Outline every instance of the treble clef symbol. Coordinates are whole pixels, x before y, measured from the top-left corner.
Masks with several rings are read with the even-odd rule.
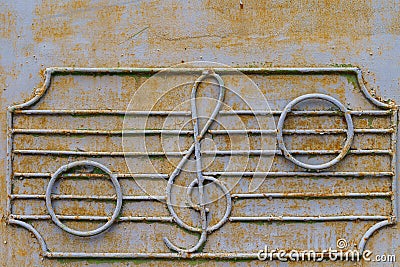
[[[190,231],[200,233],[202,233],[196,245],[188,249],[180,248],[173,244],[168,238],[164,237],[164,241],[169,249],[182,253],[189,253],[197,251],[207,240],[207,235],[221,227],[228,219],[232,207],[230,194],[227,188],[219,181],[215,178],[210,176],[204,176],[202,169],[201,146],[201,142],[204,136],[214,121],[219,112],[225,96],[225,89],[223,80],[219,75],[211,71],[205,71],[195,82],[192,88],[191,97],[191,111],[194,134],[194,141],[169,178],[166,190],[167,198],[167,206],[175,222],[180,226]],[[196,171],[197,178],[187,187],[187,197],[190,207],[194,209],[200,213],[201,224],[201,228],[193,227],[184,222],[177,214],[174,209],[172,202],[171,190],[175,179],[180,173],[185,164],[193,153],[195,157]],[[200,83],[208,77],[211,77],[218,81],[219,89],[218,100],[214,110],[201,131],[199,128],[199,120],[196,102],[197,89]],[[204,187],[204,181],[214,182],[223,192],[226,199],[226,210],[222,219],[216,224],[212,226],[209,226],[207,218],[208,209],[206,208]],[[199,195],[199,204],[195,205],[191,200],[191,196],[193,189],[197,184]]]

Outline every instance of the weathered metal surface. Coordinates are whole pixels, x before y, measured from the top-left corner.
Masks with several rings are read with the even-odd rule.
[[[46,257],[89,258],[170,258],[257,259],[257,250],[265,243],[285,249],[312,249],[317,251],[329,246],[334,247],[332,235],[350,240],[361,253],[370,236],[380,228],[396,223],[396,162],[397,110],[393,102],[381,102],[371,96],[363,84],[360,70],[353,68],[332,68],[228,69],[214,68],[138,69],[52,68],[46,70],[45,83],[28,102],[10,107],[8,115],[8,222],[27,228],[36,236]],[[290,231],[306,231],[311,221],[315,232],[330,231],[329,237],[318,236],[320,245],[301,247],[302,241],[294,235],[285,239],[259,238],[258,232],[271,236],[278,228],[296,227]],[[201,89],[217,96],[217,103],[202,127],[197,102],[199,86],[208,78],[217,79],[217,88],[212,84]],[[190,208],[201,217],[184,215],[175,201],[182,194],[172,190],[177,179],[186,189]],[[169,151],[167,147],[159,148],[158,136],[182,137],[186,144],[183,151]],[[236,74],[238,70],[248,75],[257,85],[262,97],[254,97],[249,109],[243,108],[240,97],[258,96],[242,80],[248,77]],[[106,98],[113,99],[121,92],[134,97],[108,102],[86,97],[107,87]],[[207,180],[219,188],[225,201],[218,203],[219,195],[206,202],[205,198],[210,189],[203,185]],[[181,76],[193,87],[190,96],[184,87],[172,92],[168,80],[178,82]],[[216,142],[216,150],[204,150],[200,142],[207,137]],[[192,175],[184,166],[194,154],[196,170]],[[239,116],[246,129],[237,129],[237,123],[232,123],[231,116]],[[111,177],[113,193],[98,181]],[[191,199],[194,187],[199,189],[199,204],[194,204]],[[252,139],[248,149],[243,149],[240,136]],[[186,250],[173,244],[170,237],[188,245]],[[248,236],[247,241],[232,243],[241,233]],[[148,96],[155,97],[163,95],[159,108]],[[210,154],[214,160],[204,167],[203,158]],[[191,111],[178,106],[189,100]],[[225,157],[233,161],[233,169],[224,163]],[[190,232],[201,233],[199,240],[193,243],[194,236]],[[251,187],[252,179],[261,179],[257,187]],[[153,109],[137,110],[138,106],[153,106]],[[150,232],[155,235],[150,240],[142,237]],[[144,150],[133,147],[141,142],[145,145]],[[253,124],[252,117],[260,120],[261,124]],[[185,235],[175,224],[189,231]],[[212,209],[223,210],[209,216]],[[148,163],[153,164],[153,171],[149,172]],[[245,165],[238,164],[238,160],[249,162]],[[254,167],[255,158],[262,163]],[[218,138],[225,135],[233,140]],[[182,171],[189,172],[180,179]],[[191,118],[193,129],[188,130]],[[172,115],[173,125],[167,121]],[[70,179],[67,187],[61,185]],[[231,146],[229,150],[217,148]],[[84,188],[79,184],[86,180]],[[190,139],[195,141],[187,146]]]
[[[141,1],[114,3],[107,1],[2,1],[0,12],[0,73],[1,113],[0,128],[2,132],[0,146],[1,156],[0,209],[5,223],[7,196],[5,173],[6,151],[7,107],[31,98],[32,88],[41,87],[43,70],[48,66],[127,67],[166,67],[185,61],[204,60],[215,61],[238,67],[358,66],[362,69],[367,88],[374,95],[400,103],[399,79],[400,37],[398,13],[400,4],[396,1],[310,1],[304,2],[282,1],[201,1],[197,2],[177,1]],[[209,265],[210,261],[178,261],[94,260],[71,260],[43,259],[39,256],[40,246],[37,240],[21,227],[11,227],[2,222],[0,226],[0,265],[19,266],[111,265],[132,264],[147,266],[172,266],[192,264]],[[82,152],[82,159],[89,157],[84,152],[106,147],[111,151],[118,151],[120,120],[112,123],[102,119],[105,128],[97,142],[91,142],[94,131],[80,126],[78,114],[68,122],[77,130],[71,134],[80,133],[89,136],[79,138],[79,146],[60,146],[64,138],[50,127],[64,122],[59,117],[40,119],[39,123],[55,136],[45,140],[36,137],[35,131],[16,141],[36,149],[58,150]],[[355,229],[345,228],[337,235],[333,236],[326,231],[338,226],[338,222],[327,223],[321,228],[315,229],[314,224],[309,224],[306,230],[300,231],[290,224],[264,233],[253,224],[240,229],[266,236],[264,240],[256,241],[252,249],[259,248],[272,240],[298,240],[298,247],[326,246],[323,236],[332,241]],[[391,134],[386,128],[391,123],[386,119],[379,119],[383,113],[377,113],[359,120],[354,117],[356,153],[363,152],[361,148],[377,150],[382,158],[377,167],[387,165],[383,152],[389,149],[384,133]],[[306,194],[310,196],[341,194],[335,191],[352,192],[366,189],[379,192],[392,190],[388,173],[379,174],[381,179],[372,178],[369,184],[362,184],[363,173],[356,179],[346,179],[347,173],[340,173],[344,178],[315,180],[309,179],[306,185],[315,190],[323,185],[337,188],[334,192],[326,190]],[[288,145],[304,143],[304,150],[317,150],[325,145],[324,152],[341,149],[336,144],[344,139],[346,124],[340,119],[336,119],[338,129],[332,132],[343,132],[341,136],[321,135],[318,139],[285,135]],[[395,254],[400,250],[398,224],[377,232],[368,240],[367,247],[377,254]],[[115,191],[110,182],[99,178],[94,189],[86,179],[80,182],[82,191],[73,193],[87,195],[108,191],[111,199]],[[43,204],[48,178],[29,183],[30,179],[21,179],[14,188],[25,195],[29,190],[39,192]],[[215,260],[211,264],[265,266],[265,262],[254,261]],[[65,96],[74,85],[72,79],[60,85],[52,103]],[[218,245],[218,241],[208,245],[216,248],[248,239],[247,234],[240,234],[238,227],[231,227],[232,232],[239,233],[232,241]],[[284,179],[287,188],[296,188],[300,172]],[[165,189],[149,182],[141,187],[154,189],[155,196],[165,196]],[[282,185],[283,180],[278,177],[259,190],[264,192]],[[281,98],[285,105],[300,95],[313,92],[292,87],[300,93]],[[122,90],[117,97],[102,98],[107,104],[131,97]],[[300,120],[306,133],[319,119]],[[79,103],[92,98],[89,93],[82,93],[74,98]],[[212,138],[219,144],[228,143],[224,135],[218,134]],[[306,206],[295,199],[287,205],[294,209]],[[70,178],[62,182],[66,189],[72,189],[76,185]],[[84,123],[92,127],[100,117],[92,119],[87,116]],[[161,235],[155,243],[161,252],[165,248]],[[345,91],[340,90],[338,99],[346,106]],[[261,141],[250,138],[250,145],[256,150]],[[329,199],[325,204],[333,209],[340,204]],[[114,86],[95,92],[104,97]],[[281,263],[285,266],[305,266],[302,262]],[[379,263],[364,262],[359,266],[380,266]],[[132,188],[125,193],[135,195],[140,188]],[[142,244],[140,240],[156,238],[141,235],[136,244]],[[363,165],[368,162],[366,155],[359,154]],[[115,116],[125,108],[121,105],[115,109]],[[111,243],[113,247],[124,247],[125,243]],[[114,208],[115,200],[110,200],[110,211]],[[154,144],[161,142],[155,137],[150,137]],[[353,266],[353,263],[342,262],[341,266]],[[55,243],[59,235],[49,235]],[[121,186],[127,188],[125,179],[121,179]],[[317,266],[332,266],[328,261]],[[235,206],[249,207],[247,202]],[[187,133],[192,136],[192,129],[188,126]],[[387,262],[381,266],[397,266]],[[197,242],[195,237],[186,246]],[[373,134],[370,125],[378,130]],[[294,123],[290,115],[287,123]],[[192,140],[188,138],[185,142],[188,146]],[[248,186],[244,180],[240,188]],[[77,209],[88,215],[88,210]],[[83,86],[76,91],[85,92]],[[248,192],[238,191],[241,196]],[[170,232],[164,236],[174,237]],[[272,266],[281,266],[277,261]],[[279,94],[277,89],[271,94]],[[288,134],[294,129],[286,129]],[[310,262],[306,266],[316,266]],[[228,146],[219,149],[229,150]],[[351,116],[356,117],[357,110]]]

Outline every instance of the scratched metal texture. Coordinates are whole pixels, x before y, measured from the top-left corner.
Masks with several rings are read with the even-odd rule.
[[[2,1],[0,17],[3,26],[0,30],[1,53],[2,119],[2,150],[1,209],[2,213],[1,236],[1,265],[6,266],[69,266],[137,264],[159,266],[196,264],[211,265],[209,260],[188,260],[176,262],[110,259],[102,260],[74,259],[49,259],[41,257],[39,241],[24,229],[7,225],[6,145],[7,107],[30,99],[34,88],[41,88],[44,68],[52,66],[107,67],[165,67],[185,61],[202,60],[216,61],[237,67],[312,67],[357,66],[362,68],[367,89],[384,99],[392,98],[399,103],[399,28],[399,3],[395,1],[311,1],[302,4],[285,1],[273,2],[243,1],[243,7],[234,1],[190,2],[166,1],[152,2],[142,1],[114,4],[101,1],[30,2]],[[205,250],[226,249],[229,243],[240,252],[253,252],[264,245],[305,248],[332,246],[338,237],[345,237],[357,244],[361,234],[370,227],[369,222],[358,222],[347,227],[337,222],[318,224],[245,224],[235,228],[230,222],[224,226],[235,233],[227,243],[218,244],[218,231],[206,245]],[[43,102],[42,108],[79,103],[80,108],[87,104],[104,105],[118,104],[117,110],[124,108],[134,81],[122,82],[106,80],[97,81],[93,78],[61,76],[59,87],[52,87],[51,102]],[[352,109],[378,109],[366,100],[351,78],[344,76],[331,78],[292,76],[278,78],[276,84],[284,85],[270,92],[272,103],[281,109],[293,99],[306,93],[321,93],[330,94]],[[131,242],[145,250],[167,251],[161,237],[155,234],[134,239],[107,240],[108,244],[95,238],[91,242],[79,243],[81,250],[113,246],[113,252],[122,251],[128,247],[123,242]],[[381,229],[370,238],[367,247],[377,253],[393,254],[400,250],[398,225]],[[390,178],[364,180],[359,178],[355,184],[345,179],[337,186],[347,192],[351,189],[385,191],[391,191]],[[380,197],[377,204],[373,198],[366,203],[346,203],[347,211],[391,215],[391,201]],[[388,168],[387,155],[374,155],[373,159],[363,159],[357,166],[348,154],[342,163],[347,167],[359,167],[364,171],[381,171]],[[307,203],[292,203],[287,205],[295,212],[311,214],[317,208],[332,212],[342,205],[332,201],[308,205],[314,199],[307,199]],[[354,117],[354,123],[364,128],[391,128],[392,124],[380,116]],[[59,149],[69,144],[58,140],[44,141],[33,136],[19,141],[21,146]],[[68,245],[64,238],[65,234],[50,221],[48,227],[41,225],[54,245]],[[357,145],[380,150],[389,149],[387,140],[362,135],[365,140],[355,140]],[[14,188],[22,193],[37,192],[43,193],[46,185],[21,179]],[[181,241],[192,244],[197,238],[174,226],[157,227],[165,233],[179,232]],[[221,265],[266,265],[255,260],[237,261],[226,259],[214,261]],[[296,181],[285,181],[303,192],[315,192],[315,180],[309,179],[304,187]],[[333,263],[288,263],[272,262],[271,266],[331,266]],[[137,227],[137,233],[147,233],[154,230],[154,224],[132,224],[128,227]],[[313,146],[334,146],[338,144],[313,141],[299,143],[293,140],[292,145]],[[17,166],[42,168],[46,160],[37,161],[36,156],[28,163]],[[42,119],[39,125],[56,126],[64,121]],[[96,148],[89,140],[78,140],[83,146],[78,151]],[[41,203],[24,210],[46,212]],[[118,142],[110,140],[100,144],[115,149]],[[254,74],[250,77],[262,84],[266,77]],[[253,209],[242,202],[243,212],[249,212]],[[61,159],[58,164],[50,163],[54,171],[63,164]],[[254,204],[254,212],[259,215],[263,209]],[[359,263],[358,266],[377,266],[377,263]],[[103,95],[101,103],[93,94]],[[287,189],[275,181],[277,189]],[[353,266],[353,263],[340,263],[341,266]],[[84,128],[78,119],[76,128]],[[384,264],[381,266],[396,266],[396,264]],[[88,185],[88,190],[98,188]],[[299,126],[310,126],[305,122]]]

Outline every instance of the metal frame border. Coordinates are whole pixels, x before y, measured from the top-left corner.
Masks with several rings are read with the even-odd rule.
[[[7,192],[7,207],[6,212],[8,224],[14,224],[22,227],[33,233],[41,245],[42,256],[50,258],[127,258],[135,259],[139,258],[160,259],[229,259],[257,259],[257,253],[169,253],[100,253],[50,252],[43,238],[37,230],[31,225],[21,220],[10,218],[11,208],[11,177],[13,173],[12,164],[12,158],[13,136],[12,132],[13,124],[13,112],[33,105],[39,101],[45,94],[51,84],[51,79],[53,75],[58,74],[65,75],[72,74],[95,75],[144,73],[153,74],[165,70],[175,71],[181,73],[201,73],[206,68],[95,68],[52,67],[45,70],[45,80],[43,86],[34,90],[34,96],[26,102],[8,107],[7,114],[7,166],[6,170]],[[366,87],[363,80],[361,69],[354,67],[328,67],[324,68],[214,68],[213,69],[216,73],[242,72],[246,74],[283,75],[324,74],[351,74],[357,76],[357,83],[362,92],[369,102],[382,109],[389,109],[393,111],[394,115],[392,116],[395,129],[392,135],[392,147],[397,148],[397,137],[398,115],[397,107],[394,102],[385,103],[373,97]],[[392,168],[394,175],[392,179],[392,188],[393,192],[392,201],[392,211],[394,216],[388,218],[375,224],[367,230],[362,237],[358,245],[358,249],[361,255],[364,250],[368,239],[378,230],[386,226],[396,224],[398,214],[397,199],[398,195],[397,180],[399,176],[396,172],[396,159],[397,149],[392,158]],[[328,258],[325,254],[324,258]]]

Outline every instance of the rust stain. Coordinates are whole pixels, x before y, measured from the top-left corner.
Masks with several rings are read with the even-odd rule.
[[[6,86],[6,80],[7,76],[5,75],[0,75],[0,94],[1,98],[2,96],[7,89]],[[2,65],[0,65],[0,73],[5,73],[5,71]],[[0,59],[1,61],[1,57],[0,55]],[[5,104],[5,101],[4,102]]]
[[[0,24],[2,25],[0,28],[0,37],[9,39],[13,33],[14,35],[16,31],[16,16],[12,11],[5,8],[3,9],[2,7],[2,9],[0,12]]]
[[[125,13],[126,6],[112,5],[104,5],[100,4],[94,8],[88,1],[74,0],[67,3],[60,3],[48,2],[37,6],[35,12],[37,17],[34,20],[32,27],[34,34],[34,38],[35,42],[51,41],[56,43],[64,39],[71,39],[79,34],[87,34],[87,36],[97,36],[92,41],[92,52],[99,48],[103,49],[104,42],[99,43],[95,40],[99,38],[115,43],[115,40],[121,38],[121,33],[115,31],[115,27],[120,22],[121,16]],[[88,18],[83,24],[76,25],[74,20],[81,18],[82,14]],[[82,48],[76,47],[76,52],[82,51]],[[122,38],[126,37],[122,32]]]
[[[301,45],[289,56],[297,63],[308,62],[301,52],[305,45],[311,44],[322,45],[326,42],[339,37],[357,41],[363,36],[369,36],[373,29],[371,25],[372,20],[371,15],[373,11],[370,0],[355,3],[348,2],[327,1],[313,1],[294,3],[289,1],[269,3],[267,7],[263,1],[246,1],[246,8],[242,9],[237,8],[238,3],[234,1],[208,1],[195,7],[200,16],[207,17],[208,24],[204,28],[194,27],[189,31],[184,27],[176,27],[176,22],[170,17],[179,16],[180,12],[173,9],[159,11],[167,14],[166,19],[172,22],[163,24],[159,21],[152,22],[152,31],[156,37],[149,40],[150,45],[155,48],[160,47],[173,47],[185,54],[186,49],[203,49],[209,46],[218,49],[229,47],[244,47],[247,51],[250,47],[244,44],[263,42],[270,48],[277,48],[294,41]],[[151,16],[152,10],[160,8],[156,3],[143,3],[143,16]],[[199,39],[207,41],[199,43]],[[340,47],[341,51],[347,47]]]
[[[37,6],[33,29],[35,43],[51,41],[60,48],[59,53],[66,57],[64,63],[78,62],[85,65],[90,64],[105,66],[116,65],[116,56],[121,53],[115,50],[115,45],[129,38],[136,28],[141,29],[139,25],[127,25],[126,15],[131,18],[141,13],[140,23],[152,25],[146,33],[152,36],[147,43],[140,40],[129,42],[128,50],[140,44],[149,45],[143,53],[151,57],[149,50],[156,48],[175,54],[169,59],[161,60],[165,65],[169,62],[177,62],[194,54],[187,50],[202,51],[210,48],[220,50],[234,47],[233,60],[249,50],[254,49],[262,45],[274,51],[290,43],[297,43],[299,48],[294,48],[290,61],[305,65],[310,62],[302,52],[306,45],[326,46],[332,39],[340,37],[344,50],[349,49],[346,44],[371,36],[373,25],[371,15],[372,11],[370,1],[362,1],[357,3],[333,1],[313,1],[303,4],[286,1],[270,2],[266,9],[266,4],[258,1],[246,1],[239,9],[237,1],[209,1],[196,10],[184,10],[178,3],[173,3],[169,6],[160,5],[159,1],[142,3],[140,9],[130,9],[125,6],[116,6],[102,7],[100,2],[99,7],[94,9],[85,1],[71,1],[67,3],[45,2]],[[328,189],[312,193],[316,197],[331,193],[359,189],[367,191],[373,189],[384,191],[390,189],[389,179],[363,181],[362,185],[356,186],[346,179],[338,179],[333,182],[332,192]],[[299,187],[299,178],[287,178],[284,184],[282,179],[263,184],[265,190],[289,190],[298,189],[302,193],[309,189],[320,190],[316,181],[310,178],[302,180],[304,187]],[[330,143],[322,137],[317,139],[292,140],[292,144],[302,149],[322,148],[329,149],[337,149],[341,147],[342,137]],[[122,78],[121,95],[109,96],[109,101],[119,102],[130,97],[137,87],[133,80],[139,85],[148,77]],[[354,163],[350,158],[337,168],[344,169],[349,167],[360,168],[368,164],[368,170],[386,169],[386,160],[375,160],[372,167],[370,158],[364,157]],[[36,166],[39,161],[45,171],[52,164],[59,165],[79,158],[50,159],[27,157],[21,163],[26,166]],[[384,118],[354,118],[355,126],[363,128],[381,128],[390,127],[390,122]],[[207,18],[208,25],[194,29],[187,26],[188,22],[181,23],[175,15],[193,12],[200,18]],[[0,29],[0,37],[11,38],[15,21],[11,12],[0,13],[0,23],[10,26]],[[307,129],[317,126],[326,127],[318,119],[306,121],[294,121],[289,117],[286,126]],[[374,136],[363,136],[358,139],[359,144],[376,148],[385,148],[385,138],[374,138]],[[56,84],[56,98],[66,98],[65,90],[57,90],[64,87],[73,90],[77,85],[72,78],[67,77]],[[158,172],[171,172],[174,168],[173,163],[161,158],[157,158],[152,160]],[[164,109],[175,105],[187,96],[176,94],[157,104],[156,109]],[[88,143],[76,141],[77,144],[85,143],[84,149],[100,147],[115,149],[113,141],[108,138],[104,143]],[[280,158],[276,158],[273,164],[273,170],[279,171],[283,168],[294,170],[302,170],[285,162]],[[398,33],[398,17],[392,13],[387,30],[393,34]],[[335,78],[325,80],[315,76],[309,82],[321,88],[327,87]],[[79,211],[86,216],[88,210],[77,205],[72,205],[64,210],[72,215]],[[47,126],[62,122],[56,118],[52,120],[38,117],[37,125]],[[250,225],[245,231],[237,231],[234,240],[250,241],[246,231],[250,231]],[[77,35],[87,36],[89,43],[64,44],[65,40],[74,41]],[[41,141],[53,148],[71,145],[64,143],[60,145],[62,139]],[[31,145],[41,143],[36,138],[21,138],[20,144]],[[256,149],[264,141],[254,137],[250,137],[250,147]],[[334,92],[342,102],[345,98],[345,87],[340,87]],[[210,169],[222,169],[226,166],[223,159],[214,162]],[[91,185],[87,189],[97,194],[104,193],[104,187]],[[264,92],[275,97],[282,93],[281,89],[274,91],[267,87],[263,87]],[[339,118],[331,120],[331,125],[344,127],[343,120]],[[123,169],[123,163],[104,159],[110,165]],[[228,149],[235,144],[227,137],[221,137]],[[299,88],[294,94],[299,94],[312,91],[316,88]],[[160,241],[163,235],[157,232],[155,237],[146,237],[153,241]],[[14,254],[25,257],[27,250],[18,249]],[[148,125],[162,126],[162,120],[153,120]],[[295,210],[303,207],[297,201],[289,206]],[[73,191],[74,187],[72,183],[65,185],[65,192]],[[151,139],[152,146],[159,148],[160,140]],[[250,117],[242,116],[243,124],[251,123]],[[96,210],[102,210],[104,206],[84,206]],[[72,60],[77,55],[81,55],[83,51],[88,51],[88,55]],[[77,100],[88,100],[87,94],[83,93]],[[5,84],[6,75],[0,75],[0,84]],[[129,192],[141,192],[130,184]],[[163,14],[165,20],[154,19],[155,15]],[[95,15],[88,16],[86,20],[81,20],[82,14],[86,15],[90,13]],[[113,127],[121,127],[121,122],[116,120]],[[212,222],[216,222],[219,214],[213,214]],[[110,265],[119,266],[120,262],[106,262]],[[24,122],[21,118],[20,122],[32,127],[32,122]],[[253,160],[248,166],[250,171],[255,164]],[[216,204],[215,210],[223,210],[222,206]],[[53,236],[50,241],[58,242],[58,237]],[[142,264],[158,266],[160,262],[151,264],[147,262]],[[85,127],[85,119],[81,125],[73,124],[78,127]],[[16,78],[18,68],[11,71]],[[150,182],[146,187],[156,190]],[[385,209],[375,204],[373,209]],[[172,265],[176,264],[163,261],[161,264]],[[241,263],[223,262],[230,265],[236,265]],[[104,58],[104,50],[111,57]],[[135,64],[136,58],[126,64]],[[199,264],[206,266],[210,262],[204,262]],[[25,56],[31,55],[27,48]],[[261,227],[251,230],[262,231]],[[46,261],[47,266],[55,263]],[[292,84],[302,84],[298,80]],[[241,106],[235,103],[234,109]],[[300,243],[308,245],[303,239]],[[20,188],[26,189],[21,182]],[[335,227],[327,223],[326,227]],[[0,73],[7,72],[2,68]]]

